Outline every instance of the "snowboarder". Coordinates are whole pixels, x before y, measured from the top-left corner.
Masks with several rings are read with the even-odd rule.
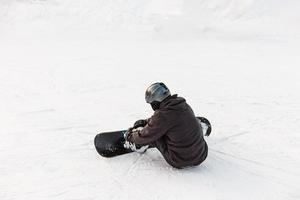
[[[138,149],[144,151],[148,146],[157,148],[161,153],[167,162],[167,163],[176,168],[182,168],[190,166],[195,166],[201,164],[206,159],[208,152],[208,147],[204,139],[202,129],[193,112],[190,106],[187,104],[185,99],[176,95],[172,95],[167,87],[164,83],[159,82],[153,84],[147,88],[145,95],[146,102],[150,104],[154,112],[153,116],[151,118],[143,120],[139,120],[135,122],[133,127],[128,129],[125,135],[126,140],[134,150]],[[139,149],[134,147],[139,146]]]

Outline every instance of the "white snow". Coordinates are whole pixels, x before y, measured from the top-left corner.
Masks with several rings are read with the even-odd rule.
[[[0,200],[8,200],[135,199],[197,199],[214,200],[265,199],[300,200],[300,53],[300,4],[298,0],[160,0],[88,0],[0,0]],[[206,117],[212,122],[213,130],[207,141],[209,146],[209,156],[201,166],[180,170],[169,167],[158,151],[153,149],[142,155],[134,153],[110,159],[101,158],[94,149],[93,140],[97,132],[124,129],[138,119],[148,117],[152,114],[151,108],[144,101],[144,91],[148,85],[157,81],[164,81],[173,92],[185,97],[197,115]]]

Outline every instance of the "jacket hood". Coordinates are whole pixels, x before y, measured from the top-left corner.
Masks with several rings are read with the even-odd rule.
[[[185,110],[186,108],[186,100],[184,98],[180,97],[179,98],[177,94],[173,95],[169,97],[162,102],[161,103],[159,110],[163,111],[163,110],[167,109],[168,110]]]

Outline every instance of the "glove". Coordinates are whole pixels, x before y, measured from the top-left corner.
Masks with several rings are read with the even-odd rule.
[[[144,127],[140,127],[136,128],[132,127],[130,129],[129,127],[125,133],[124,132],[124,137],[126,141],[130,141],[130,139],[129,139],[132,135],[133,134],[138,134],[143,128]]]
[[[135,128],[131,127],[130,128],[129,127],[125,133],[124,132],[124,137],[127,142],[128,140],[128,139],[131,135],[133,133],[133,129]]]
[[[147,120],[143,119],[139,119],[141,120],[137,120],[134,124],[133,128],[135,129],[139,127],[145,127],[147,124]]]

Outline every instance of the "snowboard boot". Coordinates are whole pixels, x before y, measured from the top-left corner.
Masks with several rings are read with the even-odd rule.
[[[211,132],[212,129],[211,126],[210,122],[205,118],[203,117],[197,117],[198,120],[200,125],[201,125],[203,132],[203,133],[205,136],[209,136]]]

